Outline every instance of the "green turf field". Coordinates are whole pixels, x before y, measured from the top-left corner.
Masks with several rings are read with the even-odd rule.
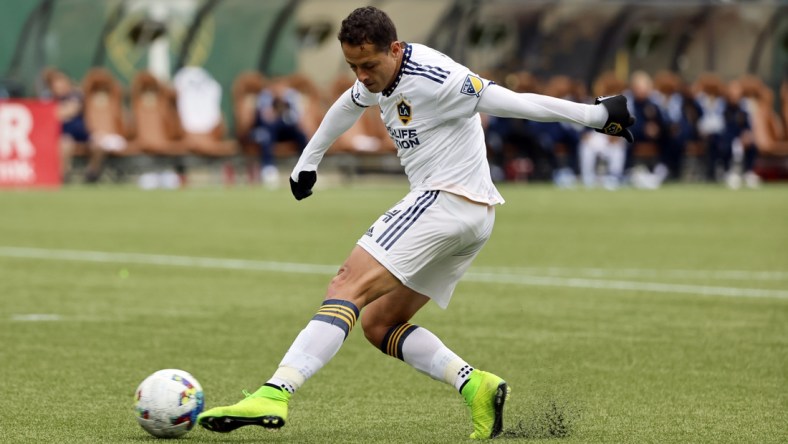
[[[505,442],[548,441],[588,443],[788,442],[788,186],[736,192],[708,186],[669,187],[658,191],[569,191],[537,186],[501,187],[508,204],[498,209],[496,230],[445,312],[430,304],[413,321],[430,329],[473,365],[503,375],[514,389],[507,409]],[[0,192],[0,442],[152,442],[133,417],[132,396],[137,385],[154,370],[174,367],[189,371],[203,384],[207,407],[237,402],[243,389],[254,390],[272,373],[291,341],[318,308],[331,273],[373,221],[405,193],[404,186],[321,189],[310,199],[296,203],[285,189],[274,192],[250,188],[144,192],[129,188],[67,188],[59,192]],[[294,396],[288,425],[277,433],[250,427],[222,436],[198,428],[185,437],[189,442],[398,443],[464,443],[472,428],[460,396],[447,386],[431,380],[369,346],[357,328],[335,359]]]

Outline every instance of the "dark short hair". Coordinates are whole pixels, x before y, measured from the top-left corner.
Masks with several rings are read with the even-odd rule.
[[[340,43],[355,46],[359,46],[365,43],[372,43],[378,51],[388,51],[391,43],[398,40],[395,25],[387,14],[379,9],[371,6],[354,9],[347,18],[342,21],[340,30],[338,36]]]

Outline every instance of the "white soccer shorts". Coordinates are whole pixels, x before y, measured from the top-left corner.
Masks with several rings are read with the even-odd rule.
[[[458,282],[491,235],[495,217],[495,207],[473,202],[449,192],[432,190],[428,191],[413,191],[380,217],[356,243],[368,252],[406,286],[429,297],[442,308],[446,308]]]

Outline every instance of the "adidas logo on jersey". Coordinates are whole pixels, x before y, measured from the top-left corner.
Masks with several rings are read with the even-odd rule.
[[[482,80],[477,76],[470,74],[467,75],[460,92],[463,94],[479,97],[481,92],[484,88],[484,84]]]
[[[365,235],[371,237],[373,236],[373,228],[375,227],[371,227],[366,231]]]

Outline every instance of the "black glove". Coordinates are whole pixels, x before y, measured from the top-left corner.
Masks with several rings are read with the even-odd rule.
[[[617,96],[597,97],[594,104],[603,104],[608,112],[608,118],[602,129],[596,129],[596,131],[605,134],[623,137],[630,143],[634,142],[633,134],[627,128],[635,123],[635,118],[631,116],[627,108],[627,100],[625,96],[621,95],[615,95]]]
[[[301,200],[312,195],[312,188],[316,182],[316,171],[300,171],[298,175],[298,180],[297,182],[290,178],[291,191],[295,198],[300,201]]]

